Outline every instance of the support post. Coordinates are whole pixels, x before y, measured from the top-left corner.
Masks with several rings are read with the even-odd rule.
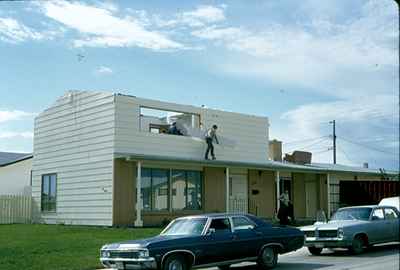
[[[143,162],[139,161],[137,163],[137,168],[136,187],[136,219],[134,223],[135,227],[143,227],[143,223],[141,215],[142,206],[141,193],[141,167],[142,163]]]
[[[277,177],[275,178],[276,184],[276,203],[277,207],[276,211],[278,211],[280,207],[280,199],[279,201],[280,193],[280,175],[279,171],[276,171],[275,176]]]
[[[328,173],[326,177],[327,177],[327,182],[326,180],[327,184],[327,218],[329,219],[331,215],[331,211],[330,207],[331,209],[330,200],[330,174]]]
[[[230,210],[230,178],[229,180],[230,176],[229,169],[230,168],[226,167],[226,184],[225,182],[226,188],[226,212],[229,212]]]

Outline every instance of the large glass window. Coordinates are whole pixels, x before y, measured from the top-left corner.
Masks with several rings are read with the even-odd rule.
[[[200,171],[194,171],[176,170],[164,169],[142,168],[141,185],[141,194],[143,202],[143,210],[147,211],[174,210],[200,210],[202,207],[202,175]],[[171,172],[172,176],[171,181],[169,176]]]
[[[172,210],[197,210],[201,209],[202,193],[201,176],[201,172],[197,171],[172,170]]]
[[[142,169],[141,186],[141,192],[143,203],[143,209],[148,211],[155,210],[155,211],[162,210],[167,210],[168,208],[169,188],[168,190],[169,183],[169,170],[157,169],[150,169],[144,168]]]
[[[41,210],[44,211],[56,211],[56,192],[57,178],[56,174],[45,174],[47,175],[42,175],[41,197]]]

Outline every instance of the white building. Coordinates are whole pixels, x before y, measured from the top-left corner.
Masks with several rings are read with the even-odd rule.
[[[80,91],[69,91],[49,108],[38,115],[35,120],[34,141],[33,179],[32,192],[38,222],[95,225],[154,225],[181,215],[220,211],[236,211],[253,213],[266,218],[273,218],[279,203],[280,179],[285,178],[292,186],[291,195],[295,204],[295,214],[300,218],[314,218],[316,209],[323,209],[329,212],[329,175],[340,170],[268,161],[269,127],[269,118],[144,99],[120,94]],[[214,124],[218,125],[218,135],[221,145],[215,145],[217,160],[204,160],[206,145],[203,138],[205,130]],[[171,135],[168,131],[174,121],[184,135]],[[375,170],[358,172],[371,178],[380,178],[380,172]]]
[[[31,195],[31,180],[32,158],[31,154],[22,153],[18,153],[0,152],[0,195]]]

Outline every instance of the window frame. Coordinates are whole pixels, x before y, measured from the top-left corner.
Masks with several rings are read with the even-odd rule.
[[[399,213],[395,211],[395,209],[394,208],[387,207],[383,208],[385,221],[386,220],[395,220],[400,218]],[[390,214],[387,214],[387,211],[391,211],[393,212],[395,216],[393,217],[388,217],[390,218],[386,217]]]
[[[41,212],[44,213],[56,213],[57,211],[57,189],[58,185],[57,181],[58,177],[57,173],[49,173],[45,174],[42,174],[41,177]],[[48,198],[46,202],[43,198],[43,191],[44,181],[45,177],[48,177],[48,182],[49,180],[48,187],[48,194],[50,195],[52,188],[51,181],[51,177],[54,176],[55,178],[55,183],[54,192],[55,190],[54,199],[55,197],[54,202],[50,202],[50,201]],[[54,204],[54,208],[49,209],[48,205],[52,206],[50,205]],[[46,205],[46,207],[43,206]]]
[[[237,232],[249,230],[253,230],[257,225],[255,223],[245,216],[232,216],[231,218],[230,216],[231,222],[231,224],[233,232]],[[253,227],[249,228],[235,229],[234,220],[236,218],[241,218],[247,220],[247,222]]]
[[[211,229],[211,225],[214,220],[224,220],[224,219],[228,220],[229,224],[229,233],[233,233],[234,232],[231,217],[213,217],[209,219],[211,220],[210,221],[207,228],[206,232],[207,232]],[[217,230],[215,230],[215,233],[217,233]],[[226,233],[228,233],[227,231]]]
[[[169,169],[161,168],[146,168],[148,167],[141,169],[144,170],[149,170],[150,172],[150,199],[149,197],[150,205],[150,209],[145,209],[142,205],[142,211],[149,213],[165,212],[169,211],[170,207],[170,179],[171,178]],[[156,192],[153,188],[153,170],[162,170],[167,172],[166,177],[167,175],[167,201],[167,205],[166,209],[154,209],[154,205],[153,194]],[[140,191],[142,203],[144,201],[143,199],[143,195],[142,191]],[[141,189],[143,189],[143,186],[141,182]],[[143,179],[141,176],[141,181],[143,181]],[[161,195],[164,196],[166,195]]]
[[[186,211],[197,212],[202,211],[204,207],[204,174],[202,170],[192,170],[177,168],[167,168],[147,167],[143,167],[142,170],[142,174],[141,181],[143,181],[143,174],[143,170],[150,170],[150,208],[145,209],[143,204],[142,207],[142,211],[149,214],[154,213],[167,212],[171,213],[178,212],[188,212]],[[200,201],[200,207],[197,209],[190,209],[186,208],[188,201],[187,194],[185,197],[185,208],[181,209],[173,209],[173,198],[174,194],[173,181],[173,171],[177,171],[184,172],[185,178],[185,194],[188,189],[188,181],[187,177],[188,173],[194,172],[199,174],[199,179],[200,181],[199,186],[201,198]],[[167,182],[167,208],[159,210],[154,209],[153,200],[152,195],[153,197],[153,170],[163,170],[167,172],[168,181]],[[140,191],[142,203],[144,202],[142,190],[143,188],[143,182],[141,184],[141,191]]]
[[[203,188],[204,190],[203,183],[204,183],[203,178],[203,173],[202,171],[192,170],[178,169],[174,169],[172,168],[170,172],[171,172],[170,185],[170,190],[174,190],[173,184],[174,178],[174,171],[176,172],[183,173],[184,175],[185,187],[184,191],[185,199],[185,205],[183,209],[177,209],[173,208],[173,199],[174,195],[173,192],[171,193],[170,204],[170,209],[172,212],[177,211],[201,211],[203,208]],[[189,209],[188,207],[189,197],[188,199],[189,183],[189,176],[188,178],[189,173],[198,173],[199,178],[198,179],[200,182],[198,186],[199,186],[200,192],[196,193],[196,198],[199,193],[200,193],[201,198],[200,199],[200,207],[197,209]]]
[[[202,123],[202,116],[200,113],[196,112],[180,111],[182,110],[167,109],[160,107],[153,106],[139,105],[139,119],[138,124],[139,132],[148,133],[153,134],[151,135],[157,136],[162,135],[160,136],[166,135],[170,136],[171,135],[178,137],[189,137],[184,135],[168,134],[168,132],[161,132],[161,128],[158,128],[159,132],[157,133],[151,132],[152,129],[157,129],[156,125],[157,126],[162,126],[164,125],[152,124],[150,123],[149,129],[145,129],[142,125],[142,117],[146,116],[147,115],[142,113],[142,109],[146,109],[158,111],[167,112],[186,114],[190,115],[195,116],[198,118],[198,126],[194,127],[192,125],[192,128],[201,129]]]
[[[376,208],[371,211],[371,215],[370,220],[373,221],[384,221],[386,219],[385,216],[385,212],[383,208]],[[374,219],[374,215],[375,217],[374,213],[377,211],[381,211],[383,215],[383,218],[379,218],[377,215],[376,217],[378,217],[378,219]]]

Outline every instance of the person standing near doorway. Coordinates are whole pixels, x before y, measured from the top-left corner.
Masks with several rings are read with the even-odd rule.
[[[207,145],[207,149],[205,155],[205,159],[208,160],[208,156],[210,151],[211,151],[211,155],[213,160],[217,159],[216,158],[214,152],[214,148],[213,143],[214,139],[218,145],[219,143],[216,133],[218,128],[217,125],[213,125],[212,128],[208,129],[206,133],[205,138]]]

